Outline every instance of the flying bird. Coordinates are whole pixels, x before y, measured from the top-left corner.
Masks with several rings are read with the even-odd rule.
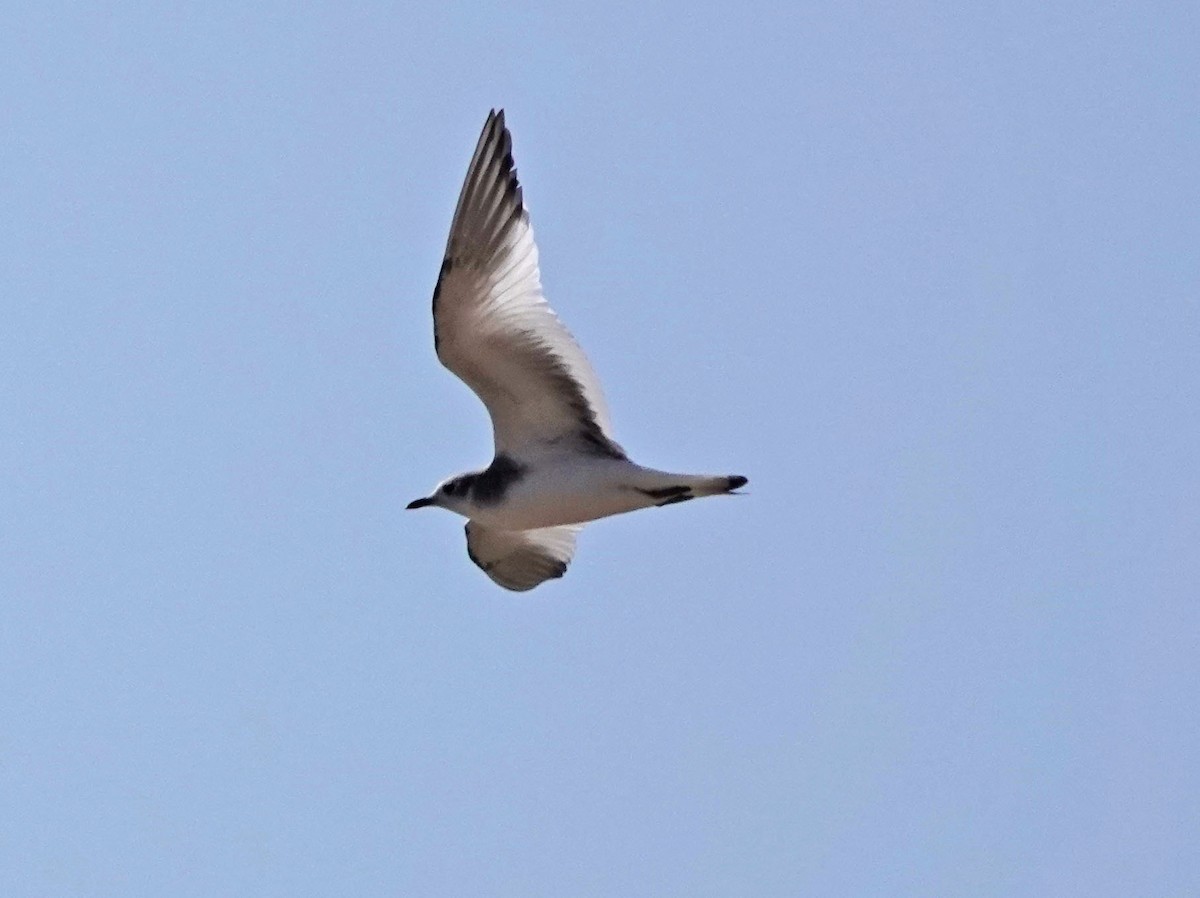
[[[486,469],[447,478],[429,496],[412,501],[406,508],[441,507],[466,517],[467,552],[471,560],[503,588],[521,592],[564,574],[574,554],[577,535],[585,522],[652,506],[664,506],[704,496],[728,494],[747,483],[747,477],[674,474],[637,465],[613,439],[609,414],[599,382],[584,354],[542,295],[537,249],[512,156],[512,142],[502,111],[491,111],[482,130],[459,197],[433,298],[434,346],[440,361],[478,395],[490,413],[494,434],[494,459]]]

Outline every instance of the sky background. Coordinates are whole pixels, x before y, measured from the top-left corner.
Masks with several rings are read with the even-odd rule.
[[[420,4],[21,3],[7,10],[0,40],[0,895],[26,896],[1194,896],[1200,893],[1200,54],[1200,16],[1186,3]],[[589,525],[568,576],[522,596],[500,590],[467,560],[460,518],[402,508],[445,476],[489,462],[492,440],[483,406],[434,358],[429,304],[455,200],[480,128],[490,107],[506,107],[549,297],[589,354],[607,389],[619,442],[646,465],[750,476],[749,495],[642,512]]]

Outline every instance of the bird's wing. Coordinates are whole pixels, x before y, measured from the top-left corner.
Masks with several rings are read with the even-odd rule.
[[[560,577],[564,574],[574,554],[576,536],[582,525],[572,525],[517,531],[490,529],[472,521],[465,526],[468,556],[494,581],[506,589],[517,591],[528,591],[546,580]]]
[[[459,198],[433,302],[435,347],[440,360],[481,398],[492,418],[496,452],[521,458],[556,446],[624,458],[624,453],[612,438],[608,412],[600,384],[583,352],[542,295],[537,249],[511,154],[511,137],[505,125],[503,111],[490,113],[483,129]]]

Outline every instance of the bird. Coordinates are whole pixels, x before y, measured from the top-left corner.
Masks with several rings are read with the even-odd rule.
[[[462,380],[486,406],[493,427],[494,457],[489,467],[442,480],[430,495],[412,501],[406,508],[439,507],[466,517],[467,556],[502,588],[522,592],[563,575],[573,558],[579,530],[589,521],[650,507],[672,505],[700,497],[733,493],[748,482],[747,476],[678,474],[640,466],[614,440],[609,412],[597,376],[581,348],[547,302],[541,288],[538,251],[512,154],[512,141],[503,110],[491,110],[482,129],[458,199],[432,301],[435,352],[444,366]]]

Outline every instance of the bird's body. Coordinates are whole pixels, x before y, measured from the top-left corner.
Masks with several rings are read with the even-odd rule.
[[[522,530],[584,523],[613,515],[701,496],[729,492],[731,478],[675,474],[646,468],[626,459],[561,455],[532,459],[523,464],[505,456],[470,481],[464,510],[468,518],[488,527],[511,530]],[[502,477],[488,474],[495,470],[504,472]]]
[[[523,591],[564,573],[573,553],[576,534],[584,522],[648,507],[672,504],[703,496],[729,493],[748,482],[740,475],[682,475],[646,468],[631,461],[613,438],[607,408],[598,381],[586,357],[541,295],[537,250],[511,155],[511,141],[502,112],[492,112],[485,124],[460,196],[433,301],[435,347],[442,362],[472,388],[485,404],[492,418],[496,453],[489,468],[447,479],[431,496],[410,503],[409,509],[437,505],[467,517],[468,555],[502,587]]]

